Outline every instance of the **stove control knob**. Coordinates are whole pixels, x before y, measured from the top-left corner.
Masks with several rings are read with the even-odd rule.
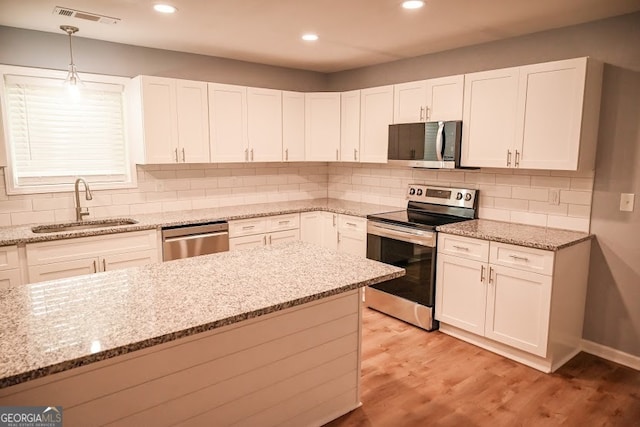
[[[416,191],[416,189],[414,188],[410,188],[409,193],[411,195],[415,195]]]
[[[467,193],[466,195],[465,193],[465,201],[470,201],[472,197],[471,193]]]
[[[458,200],[462,200],[463,196],[464,195],[460,192],[458,192],[456,196],[457,201]]]
[[[417,191],[417,195],[420,196],[422,196],[423,192],[423,191],[422,189],[418,189]]]

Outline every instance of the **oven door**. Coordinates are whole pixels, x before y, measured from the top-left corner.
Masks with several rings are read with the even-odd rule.
[[[365,299],[367,306],[428,330],[437,329],[437,323],[433,319],[433,309],[435,298],[435,282],[436,232],[420,230],[384,223],[369,221],[367,239],[367,257],[385,263],[406,269],[406,275],[389,281],[373,285],[367,288]]]

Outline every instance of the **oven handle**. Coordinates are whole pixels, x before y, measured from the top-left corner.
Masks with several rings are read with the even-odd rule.
[[[400,241],[411,243],[427,247],[436,247],[436,233],[434,232],[418,230],[408,228],[376,223],[369,221],[367,229],[368,234],[394,239]]]

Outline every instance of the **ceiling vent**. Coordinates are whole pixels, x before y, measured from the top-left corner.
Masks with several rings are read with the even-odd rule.
[[[71,17],[82,19],[94,22],[98,22],[106,24],[115,24],[119,22],[121,18],[110,17],[93,13],[85,12],[64,7],[56,6],[54,9],[53,14],[58,16]]]

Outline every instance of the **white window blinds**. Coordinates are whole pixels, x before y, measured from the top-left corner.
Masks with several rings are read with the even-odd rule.
[[[78,175],[94,183],[126,183],[131,181],[130,166],[125,134],[123,103],[123,85],[104,83],[87,83],[77,92],[72,92],[58,79],[17,75],[5,75],[5,104],[11,160],[11,170],[14,188],[43,187],[72,183]]]

